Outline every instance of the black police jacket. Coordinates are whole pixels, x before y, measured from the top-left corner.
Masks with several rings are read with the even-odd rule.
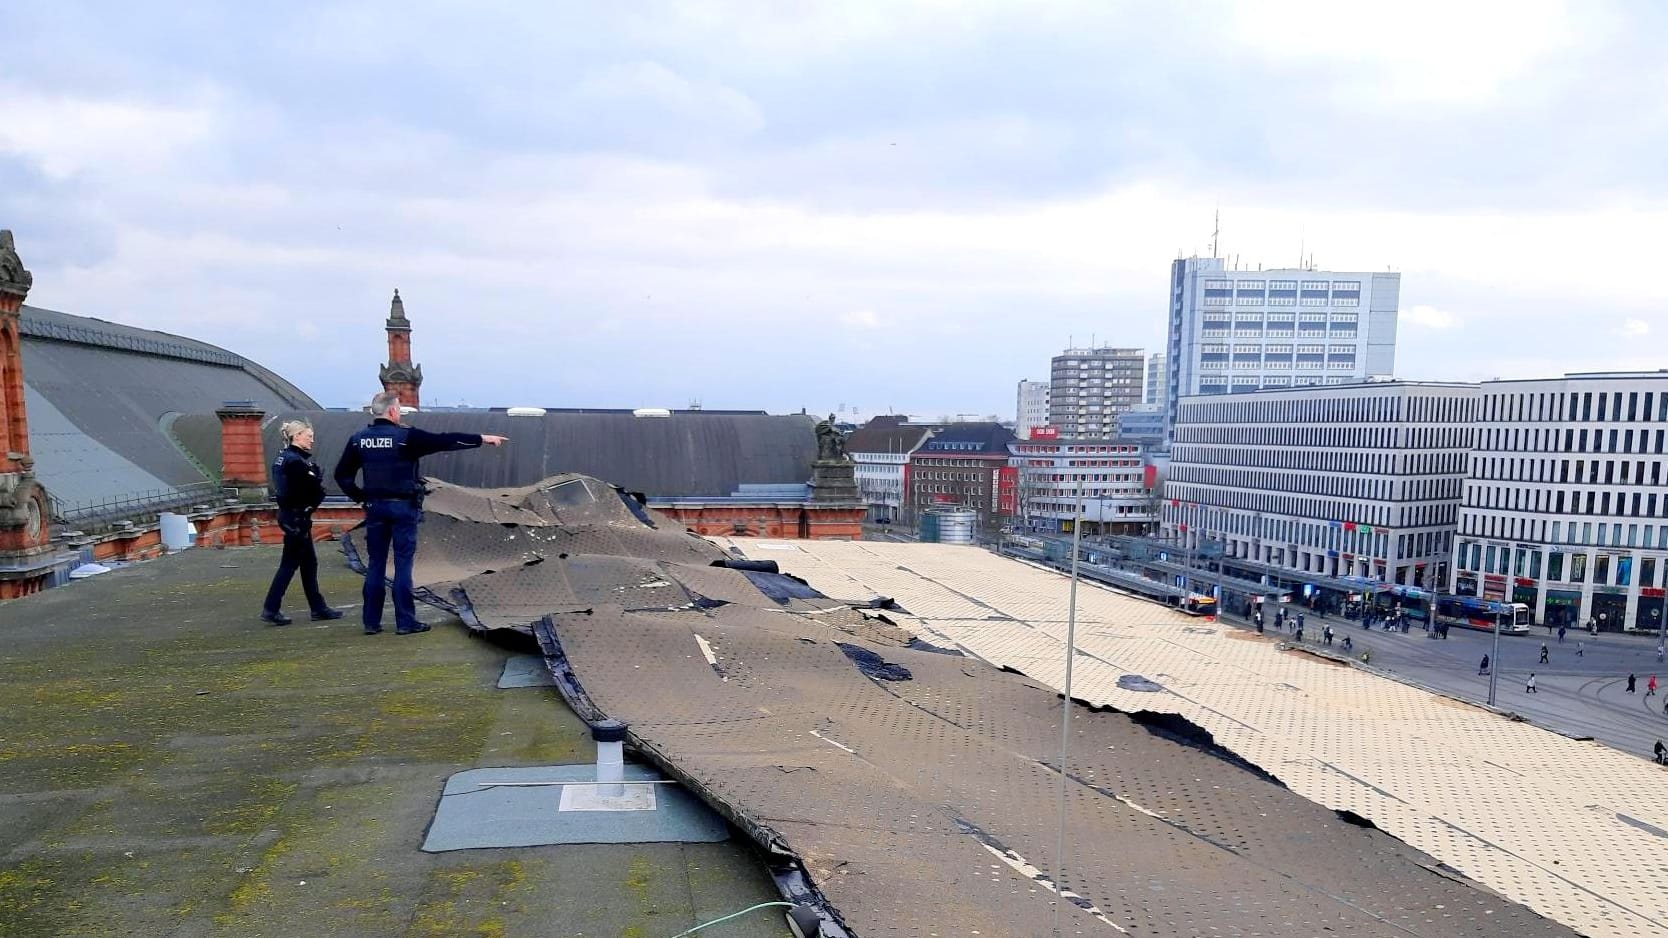
[[[474,448],[483,444],[480,434],[448,433],[432,433],[379,418],[369,426],[353,435],[347,443],[333,475],[343,493],[357,502],[419,498],[423,491],[417,461],[423,456],[441,452]]]
[[[275,500],[281,510],[307,512],[317,507],[324,500],[323,471],[313,459],[310,453],[291,444],[279,453],[272,466],[272,483]]]

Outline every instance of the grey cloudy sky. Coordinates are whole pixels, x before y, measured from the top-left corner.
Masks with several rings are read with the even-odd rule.
[[[374,386],[390,289],[405,297],[431,403],[743,407],[1012,413],[1014,381],[1039,376],[1068,338],[1161,349],[1169,261],[1209,245],[1213,211],[1221,206],[1223,251],[1250,265],[1292,265],[1304,244],[1323,268],[1403,271],[1400,376],[1453,379],[1544,375],[1579,369],[1668,366],[1668,278],[1660,275],[1668,214],[1668,5],[1649,2],[1156,3],[463,3],[417,0],[256,5],[199,0],[146,4],[59,0],[8,5],[0,70],[0,216],[37,278],[31,303],[204,338],[272,365],[330,405],[361,402]]]

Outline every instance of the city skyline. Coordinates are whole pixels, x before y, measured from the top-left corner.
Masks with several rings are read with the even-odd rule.
[[[426,399],[439,403],[762,408],[1007,414],[1013,380],[1036,373],[1073,336],[1162,351],[1168,265],[1179,256],[1221,256],[1243,268],[1295,266],[1403,273],[1396,378],[1468,381],[1668,365],[1650,346],[1667,328],[1668,286],[1613,271],[1649,268],[1668,207],[1668,178],[1651,157],[1668,131],[1658,94],[1613,94],[1668,86],[1653,40],[1668,13],[1646,3],[1399,6],[1394,17],[1301,2],[1176,12],[1089,3],[1023,11],[998,5],[958,7],[959,29],[946,32],[932,6],[601,10],[524,5],[462,15],[441,4],[330,6],[303,2],[264,14],[206,4],[177,20],[71,2],[13,10],[7,115],[0,133],[0,223],[15,230],[38,277],[31,304],[204,339],[262,361],[330,405],[359,404],[375,389],[387,295],[401,288],[413,325],[413,359],[427,365]],[[651,354],[683,359],[682,367],[629,368]],[[1290,43],[1295,27],[1340,42]]]

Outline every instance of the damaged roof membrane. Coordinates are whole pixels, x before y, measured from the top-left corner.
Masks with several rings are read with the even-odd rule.
[[[439,484],[427,504],[416,578],[428,600],[459,612],[472,627],[536,635],[565,695],[582,717],[625,720],[638,753],[697,793],[775,856],[785,893],[820,909],[826,934],[1038,935],[1048,932],[1057,909],[1063,933],[1195,936],[1204,934],[1573,935],[1572,931],[1444,872],[1433,859],[1376,830],[1362,828],[1175,733],[1156,734],[1120,712],[1077,708],[1067,777],[1067,856],[1056,856],[1059,702],[1055,692],[1023,675],[919,645],[911,634],[854,603],[829,598],[784,573],[728,568],[733,556],[635,504],[609,485],[581,476],[561,476],[519,490],[472,490]]]

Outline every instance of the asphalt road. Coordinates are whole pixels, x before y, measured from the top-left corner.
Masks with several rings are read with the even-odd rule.
[[[1571,736],[1590,737],[1605,744],[1649,758],[1658,739],[1668,743],[1668,664],[1657,662],[1655,637],[1602,633],[1597,637],[1571,631],[1562,644],[1543,627],[1532,627],[1530,635],[1500,636],[1496,707],[1522,715],[1537,724]],[[1330,623],[1337,634],[1330,650],[1341,654],[1344,635],[1352,638],[1355,657],[1370,649],[1372,667],[1457,698],[1486,704],[1489,678],[1477,673],[1483,655],[1491,653],[1492,634],[1452,627],[1446,640],[1432,639],[1419,627],[1407,633],[1364,630],[1358,622],[1306,614],[1305,645],[1319,646],[1321,627]],[[1647,698],[1647,683],[1654,673],[1661,685],[1656,695]],[[1637,676],[1637,692],[1626,694],[1626,679],[1630,673]],[[1537,693],[1526,692],[1526,678],[1536,674]],[[1542,643],[1548,648],[1549,664],[1538,663]],[[1271,618],[1265,618],[1266,633],[1279,636]]]

